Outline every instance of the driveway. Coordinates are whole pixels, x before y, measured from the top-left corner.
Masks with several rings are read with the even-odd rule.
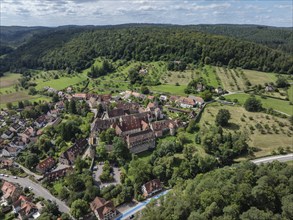
[[[114,181],[105,183],[102,183],[99,178],[103,171],[103,165],[98,165],[97,168],[98,168],[97,171],[94,172],[94,178],[100,188],[102,188],[109,185],[116,185],[121,183],[120,174],[119,168],[115,167],[112,167],[113,171],[113,173]]]
[[[18,163],[14,162],[14,164],[18,165],[19,167],[23,169],[23,171],[29,175],[34,176],[36,180],[41,179],[43,176],[36,174],[31,171],[25,167]]]
[[[23,187],[31,187],[33,192],[36,196],[39,196],[45,198],[45,199],[55,201],[58,206],[60,211],[65,213],[69,213],[70,210],[68,206],[62,201],[55,197],[46,189],[37,183],[34,182],[27,177],[26,178],[22,178],[18,177],[17,180],[10,176],[8,177],[3,177],[1,176],[0,178],[8,181],[14,183],[16,183],[22,186]]]

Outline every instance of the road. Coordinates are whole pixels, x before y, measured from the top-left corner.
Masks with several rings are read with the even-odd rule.
[[[283,155],[271,156],[257,159],[253,160],[250,161],[258,165],[259,164],[263,163],[267,163],[278,160],[278,161],[283,162],[292,161],[293,159],[293,154],[291,153],[292,154]]]
[[[146,207],[146,205],[150,203],[152,199],[157,199],[164,195],[165,195],[171,190],[168,190],[164,191],[144,201],[139,203],[135,206],[130,209],[126,210],[123,214],[114,220],[123,220],[127,219],[132,215],[133,215],[139,211],[140,211]]]
[[[3,177],[1,176],[0,178],[8,181],[13,183],[17,183],[23,187],[31,187],[33,192],[36,196],[39,196],[44,198],[48,200],[49,199],[53,201],[55,201],[58,206],[60,211],[62,212],[69,213],[70,210],[68,206],[63,202],[55,197],[46,189],[37,183],[34,182],[27,177],[26,178],[22,178],[18,177],[17,180],[10,176],[8,177]]]
[[[40,179],[43,177],[41,176],[36,174],[31,171],[25,167],[18,163],[14,162],[14,164],[18,165],[19,167],[23,169],[23,171],[29,175],[34,176],[36,180]]]

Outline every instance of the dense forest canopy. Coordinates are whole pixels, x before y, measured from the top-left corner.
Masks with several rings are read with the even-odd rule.
[[[213,65],[228,65],[231,67],[240,67],[248,69],[255,69],[263,71],[271,71],[283,73],[293,73],[293,57],[287,53],[250,42],[224,36],[212,35],[199,32],[194,27],[190,28],[185,26],[176,26],[128,25],[130,26],[84,27],[78,27],[58,28],[38,34],[33,37],[14,51],[4,57],[2,61],[1,72],[23,68],[65,69],[68,68],[73,70],[80,71],[91,66],[93,62],[94,58],[101,56],[116,60],[120,59],[144,61],[179,61],[198,64],[207,61]]]
[[[226,220],[239,219],[243,220],[250,219],[273,220],[281,219],[288,220],[293,218],[293,211],[292,207],[293,197],[293,166],[278,162],[257,166],[249,162],[237,164],[230,167],[226,167],[209,172],[205,174],[199,174],[194,179],[183,182],[179,181],[173,190],[172,189],[165,199],[161,199],[160,205],[152,204],[143,211],[142,219],[147,220],[159,220],[170,219],[175,220],[186,219],[191,220],[228,219]]]
[[[245,40],[265,45],[271,48],[280,50],[288,53],[292,53],[293,49],[293,36],[292,27],[285,28],[285,27],[281,28],[257,25],[236,25],[220,24],[218,25],[198,25],[194,26],[195,29],[202,32],[220,35],[223,35]]]

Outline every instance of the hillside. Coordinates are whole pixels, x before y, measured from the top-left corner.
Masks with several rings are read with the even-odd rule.
[[[292,28],[282,28],[266,26],[254,25],[237,25],[221,24],[219,25],[196,25],[195,28],[197,30],[206,33],[228,36],[249,41],[264,45],[274,49],[277,49],[288,53],[292,53],[293,49],[293,35]]]
[[[292,219],[292,188],[292,166],[283,163],[275,162],[275,163],[259,166],[249,163],[243,163],[236,165],[215,170],[205,174],[198,175],[193,180],[185,181],[178,181],[176,186],[166,197],[157,202],[151,203],[143,212],[140,219],[149,220],[174,219],[172,220],[186,219],[190,220],[199,219],[239,219],[243,220],[252,219],[260,219],[264,220],[279,219]]]
[[[143,61],[172,61],[176,60],[188,63],[198,64],[203,63],[215,65],[228,65],[231,67],[240,67],[248,69],[255,69],[263,71],[271,71],[283,73],[292,73],[293,59],[290,55],[267,47],[246,41],[239,40],[227,37],[201,33],[195,30],[182,26],[156,26],[137,25],[133,26],[116,26],[94,27],[58,28],[38,34],[4,58],[5,65],[2,66],[1,73],[13,68],[21,68],[70,69],[78,71],[88,68],[96,57],[106,57],[115,60],[121,59]]]

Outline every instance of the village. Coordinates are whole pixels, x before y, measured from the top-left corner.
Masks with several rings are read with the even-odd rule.
[[[0,178],[5,179],[1,187],[2,195],[1,206],[4,213],[12,211],[18,219],[25,219],[38,218],[44,206],[43,200],[37,200],[41,195],[31,193],[31,187],[26,187],[18,183],[18,179],[27,175],[41,186],[45,182],[52,182],[60,180],[74,171],[75,167],[75,162],[81,158],[89,161],[89,168],[96,185],[101,188],[120,183],[121,173],[116,164],[110,164],[111,170],[111,181],[101,181],[104,170],[103,165],[105,161],[95,162],[97,155],[96,149],[101,143],[101,134],[111,130],[113,136],[121,138],[125,143],[130,154],[137,154],[154,149],[159,139],[166,136],[174,136],[180,127],[186,127],[191,119],[196,119],[206,104],[201,97],[190,96],[186,97],[178,96],[169,96],[162,94],[151,94],[147,95],[132,91],[125,91],[115,96],[108,94],[75,93],[70,87],[63,91],[59,91],[47,86],[43,91],[57,97],[56,102],[46,103],[46,107],[43,106],[42,113],[34,120],[23,115],[24,111],[29,111],[33,108],[30,104],[26,106],[20,105],[18,109],[0,111],[0,119],[2,134],[0,139],[1,147],[1,156],[0,160],[1,170],[7,173],[1,173]],[[66,105],[73,102],[83,103],[94,116],[89,119],[90,129],[87,137],[71,139],[71,145],[58,153],[58,157],[54,155],[43,158],[36,163],[30,163],[34,166],[25,167],[27,163],[21,163],[17,158],[24,152],[29,156],[31,146],[37,143],[45,128],[55,128],[66,119]],[[113,202],[97,196],[89,205],[93,213],[87,216],[95,215],[100,220],[114,219],[121,216],[121,212],[117,210]],[[163,185],[159,179],[151,179],[140,186],[142,198],[148,198],[164,189]],[[103,145],[108,153],[113,152],[113,145],[107,141]],[[50,140],[49,145],[53,147],[57,140]],[[9,177],[14,182],[8,182]]]

